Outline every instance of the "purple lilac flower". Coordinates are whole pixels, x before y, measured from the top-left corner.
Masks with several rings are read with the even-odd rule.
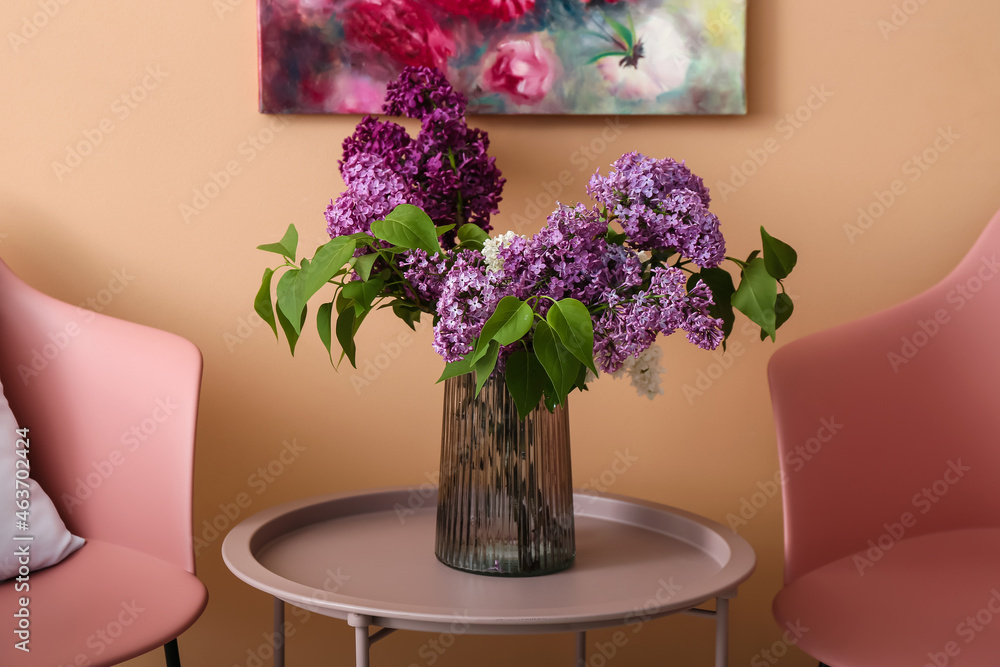
[[[383,110],[384,114],[422,119],[436,109],[444,109],[454,120],[461,120],[465,115],[467,100],[461,93],[455,91],[442,72],[433,68],[414,66],[407,66],[396,80],[388,85]]]
[[[423,250],[417,249],[406,251],[400,255],[399,265],[403,270],[404,277],[412,287],[415,294],[421,301],[430,304],[437,304],[442,295],[448,271],[448,258],[444,255],[437,255],[431,256]]]
[[[437,307],[438,321],[434,329],[433,349],[448,362],[458,361],[472,351],[472,343],[493,311],[500,298],[490,283],[482,257],[477,251],[460,252],[447,276]]]
[[[688,340],[705,349],[715,349],[722,340],[722,322],[708,315],[708,308],[712,303],[711,292],[701,281],[689,292],[685,289],[686,277],[682,270],[672,267],[658,267],[652,270],[650,289],[636,293],[632,298],[604,311],[595,321],[595,358],[600,368],[609,373],[615,373],[628,358],[637,358],[651,345],[659,334],[669,335],[678,329],[686,331]]]
[[[421,131],[412,146],[412,162],[419,167],[411,181],[415,201],[438,225],[474,223],[485,231],[491,231],[490,218],[498,212],[504,181],[496,167],[494,158],[488,156],[489,140],[487,134],[481,130],[468,128],[461,118],[454,120],[446,110],[435,110],[424,117]],[[455,230],[445,235],[443,240],[447,248],[454,244]]]
[[[437,225],[474,223],[486,231],[491,231],[490,219],[497,211],[505,181],[496,167],[494,158],[488,157],[489,139],[484,131],[467,127],[464,116],[467,100],[453,89],[441,72],[424,67],[406,67],[396,82],[390,84],[383,110],[387,114],[421,119],[421,131],[413,140],[401,125],[367,116],[359,124],[353,134],[344,141],[341,173],[347,181],[346,169],[351,159],[362,153],[378,155],[383,159],[384,165],[404,181],[406,201],[422,208]],[[455,246],[456,229],[441,237],[444,248]]]
[[[611,173],[605,177],[596,172],[588,184],[588,193],[607,208],[608,212],[619,220],[631,246],[641,250],[674,249],[703,267],[716,267],[725,258],[725,241],[719,229],[719,219],[708,210],[709,194],[702,181],[683,164],[670,159],[657,160],[635,153],[629,153],[614,161]]]
[[[369,231],[371,222],[382,219],[398,205],[407,202],[405,184],[399,176],[387,167],[382,157],[368,153],[359,153],[346,160],[343,170],[344,180],[348,188],[329,204],[325,214],[328,224],[327,230],[331,237]]]
[[[368,153],[381,156],[389,167],[399,174],[412,175],[411,171],[414,167],[410,155],[411,139],[404,127],[389,121],[381,121],[369,115],[357,125],[353,134],[343,141],[343,157],[338,163],[342,177],[347,161],[352,157],[360,153]]]

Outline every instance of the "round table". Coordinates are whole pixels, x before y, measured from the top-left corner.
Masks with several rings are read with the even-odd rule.
[[[577,633],[577,665],[586,665],[586,630],[646,622],[656,617],[683,612],[713,617],[716,623],[715,667],[728,665],[728,602],[754,570],[756,559],[750,544],[727,527],[683,510],[621,496],[575,492],[576,560],[569,570],[539,577],[513,578],[469,574],[442,565],[434,556],[437,490],[428,486],[375,490],[310,498],[273,507],[242,521],[227,536],[221,549],[225,563],[239,579],[274,596],[275,667],[284,667],[284,603],[346,621],[356,629],[357,666],[368,667],[371,644],[396,630],[454,632],[456,627],[469,634]],[[715,598],[715,611],[696,608]],[[382,629],[369,635],[370,625]]]

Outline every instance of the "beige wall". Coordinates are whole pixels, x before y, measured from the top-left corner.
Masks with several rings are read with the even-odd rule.
[[[22,43],[10,41],[39,10],[39,0],[5,0],[0,15],[0,148],[0,255],[31,283],[73,304],[92,299],[104,312],[177,332],[200,345],[206,360],[196,473],[196,524],[213,519],[242,492],[253,500],[246,513],[308,495],[376,486],[418,484],[437,469],[441,391],[434,383],[440,369],[425,326],[367,386],[358,386],[356,372],[332,372],[313,333],[293,360],[264,328],[246,324],[259,275],[270,260],[253,246],[277,239],[290,221],[310,240],[322,240],[324,206],[341,188],[335,160],[357,117],[292,117],[282,122],[258,114],[254,0],[200,0],[182,3],[60,0],[57,13]],[[1000,83],[998,79],[1000,4],[983,0],[758,0],[749,7],[749,114],[745,117],[619,118],[620,131],[606,130],[606,118],[481,117],[473,121],[490,132],[498,163],[509,181],[496,227],[508,229],[519,213],[536,229],[544,218],[529,206],[564,169],[573,175],[563,199],[579,200],[589,174],[629,149],[686,160],[713,189],[715,207],[734,253],[750,248],[760,224],[799,249],[800,266],[788,283],[798,308],[778,344],[893,304],[936,282],[962,255],[1000,204]],[[676,505],[722,521],[773,476],[778,466],[764,369],[774,346],[737,331],[722,375],[711,356],[675,339],[666,344],[665,394],[650,403],[609,378],[573,400],[574,472],[578,485],[600,475],[626,449],[638,462],[615,480],[610,490]],[[180,644],[190,667],[245,665],[269,628],[270,601],[232,577],[221,561],[219,538],[198,554],[199,574],[210,590],[209,608]],[[773,497],[740,530],[758,552],[759,566],[733,606],[733,665],[746,665],[781,636],[769,613],[782,573],[781,502]],[[710,664],[712,624],[699,618],[659,620],[634,637],[613,663],[635,665]],[[439,665],[569,664],[572,643],[568,635],[509,639],[466,637],[437,661]],[[344,623],[314,617],[299,625],[290,647],[291,665],[350,661],[352,638]],[[377,664],[429,665],[418,651],[429,635],[402,632],[375,649]],[[358,363],[373,362],[406,328],[390,317],[374,317],[365,327]],[[203,210],[186,220],[179,209],[231,162],[238,172]],[[853,239],[845,228],[898,179],[896,200]],[[260,486],[251,476],[276,459],[286,439],[306,449],[271,482]],[[89,135],[101,141],[70,173],[57,173],[52,164]],[[701,396],[686,397],[683,389],[711,370],[717,377]],[[794,648],[779,664],[812,664]],[[774,148],[759,168],[744,161]],[[156,653],[128,664],[162,665]],[[927,153],[927,168],[914,170],[913,156]],[[753,175],[731,181],[743,163]],[[580,159],[586,146],[600,154]],[[741,185],[723,195],[721,184]]]

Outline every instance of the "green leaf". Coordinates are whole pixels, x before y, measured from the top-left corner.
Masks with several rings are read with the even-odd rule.
[[[634,37],[631,31],[625,26],[616,20],[606,14],[605,13],[605,18],[608,23],[614,30],[624,41],[631,52],[634,42]]]
[[[618,232],[613,228],[611,223],[609,223],[605,237],[608,243],[622,245],[627,239],[627,235],[623,232]]]
[[[773,340],[775,336],[776,322],[775,308],[777,297],[777,284],[774,278],[768,273],[763,258],[754,258],[743,270],[741,283],[732,298],[732,305],[743,313],[752,321],[759,325]]]
[[[796,264],[797,260],[797,253],[791,246],[778,239],[773,237],[767,233],[762,225],[760,231],[763,244],[763,256],[768,273],[773,277],[780,280],[788,276]]]
[[[745,263],[749,263],[754,260],[757,256],[761,254],[761,251],[758,249],[751,252],[751,253],[746,260]]]
[[[282,275],[277,287],[277,310],[279,314],[283,315],[287,323],[292,327],[296,334],[301,333],[301,326],[306,305],[306,299],[302,297],[304,293],[302,280],[299,280],[300,269],[292,269],[287,271]]]
[[[268,267],[264,272],[259,290],[254,299],[254,310],[270,327],[278,340],[277,329],[274,316],[271,294],[271,284],[274,270]]]
[[[332,323],[333,301],[321,304],[318,309],[317,314],[317,321],[316,323],[319,336],[325,347],[330,358],[331,364],[333,364],[332,353],[331,349],[332,345]]]
[[[297,244],[298,244],[298,234],[294,224],[290,224],[281,240],[276,243],[266,244],[257,246],[257,249],[269,252],[280,254],[284,256],[293,262],[295,261]]]
[[[735,315],[732,304],[732,297],[736,289],[730,273],[724,269],[718,268],[705,268],[699,273],[691,275],[687,282],[687,290],[692,290],[699,280],[703,281],[712,292],[714,303],[709,309],[709,315],[723,320],[723,330],[725,337],[729,336],[733,328],[735,320]]]
[[[562,403],[576,383],[581,369],[586,370],[583,365],[561,342],[546,322],[542,320],[536,327],[533,338],[533,348],[539,362],[550,381],[556,394],[555,398],[557,403]]]
[[[415,330],[415,323],[419,322],[422,312],[420,309],[410,305],[403,301],[397,300],[391,304],[392,308],[394,314],[401,319],[413,330]]]
[[[508,390],[514,400],[520,419],[524,420],[527,415],[538,406],[543,394],[546,381],[545,371],[534,354],[522,348],[515,351],[507,358],[505,372],[505,381]]]
[[[458,228],[457,234],[458,240],[463,243],[467,241],[476,241],[483,242],[489,238],[488,234],[480,227],[472,223],[467,223]]]
[[[593,357],[594,336],[592,319],[585,305],[579,301],[571,298],[566,298],[554,303],[548,312],[546,319],[548,323],[565,347],[579,360],[596,374],[597,372]]]
[[[373,264],[374,264],[380,256],[376,253],[372,253],[356,257],[353,262],[353,267],[357,274],[365,281],[369,280]]]
[[[290,353],[294,356],[296,344],[299,338],[299,334],[306,318],[307,308],[304,307],[300,318],[297,328],[290,322],[280,308],[276,310],[277,320],[285,334],[290,349]]]
[[[431,254],[439,254],[443,252],[439,242],[434,224],[430,217],[418,207],[408,204],[400,204],[382,220],[371,223],[371,232],[377,238],[406,249],[422,249]]]
[[[534,313],[528,304],[513,296],[506,296],[499,301],[493,314],[484,324],[477,341],[473,356],[474,363],[486,353],[488,344],[494,340],[500,345],[508,345],[520,339],[530,331]]]
[[[494,340],[490,340],[485,356],[474,362],[474,368],[476,375],[476,397],[494,369],[498,358],[499,344]]]
[[[474,366],[469,360],[469,355],[467,357],[458,361],[447,363],[445,368],[441,376],[437,381],[439,383],[447,379],[469,373],[474,371]]]
[[[608,57],[622,57],[627,55],[624,51],[619,50],[617,51],[608,51],[602,52],[592,57],[585,62],[586,65],[592,64],[603,58]]]
[[[434,227],[438,237],[450,231],[455,228],[456,224],[447,224],[449,225],[438,226]]]
[[[776,318],[775,329],[780,328],[791,316],[794,310],[794,305],[791,299],[786,292],[782,292],[777,295],[775,310],[776,314]]]
[[[336,333],[338,341],[344,353],[353,367],[356,368],[356,345],[354,339],[354,335],[356,331],[356,310],[353,308],[345,308],[340,314],[337,320],[336,327]]]
[[[379,276],[367,281],[349,281],[340,289],[345,298],[353,300],[362,306],[366,310],[370,309],[372,303],[379,295],[384,285],[384,281]]]
[[[351,239],[344,237],[336,237],[318,248],[312,260],[307,265],[304,260],[300,278],[303,302],[310,298],[329,281],[350,259],[356,248],[356,243]]]

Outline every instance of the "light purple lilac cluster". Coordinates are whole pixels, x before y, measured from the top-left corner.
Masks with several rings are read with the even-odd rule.
[[[684,272],[675,267],[645,267],[636,251],[606,240],[608,220],[596,209],[580,204],[575,207],[561,206],[549,216],[547,226],[530,239],[505,237],[495,251],[496,258],[488,263],[479,252],[462,251],[445,278],[438,306],[433,348],[448,362],[460,360],[472,351],[473,342],[501,298],[511,295],[523,300],[535,297],[534,310],[544,317],[551,302],[546,297],[558,300],[569,297],[582,301],[594,315],[595,359],[602,371],[615,373],[628,358],[637,358],[660,334],[668,335],[679,329],[686,332],[690,341],[704,348],[713,349],[723,340],[722,323],[707,312],[713,302],[709,289],[700,281],[689,293]]]
[[[611,173],[605,177],[596,172],[588,184],[588,194],[606,207],[608,215],[617,219],[628,238],[629,246],[639,250],[673,249],[702,267],[717,267],[725,257],[725,241],[720,231],[718,218],[707,209],[711,198],[701,178],[692,173],[684,164],[669,158],[657,160],[633,152],[624,155],[613,163]]]
[[[371,222],[385,217],[385,193],[390,192],[394,202],[414,204],[424,210],[437,225],[472,223],[489,232],[491,216],[497,212],[504,182],[493,158],[488,156],[489,140],[486,132],[466,126],[465,117],[466,100],[454,90],[440,71],[424,67],[406,67],[396,82],[389,86],[383,110],[389,116],[407,116],[421,120],[421,130],[416,138],[411,138],[400,124],[368,116],[361,121],[353,134],[344,141],[340,170],[348,189],[327,209],[328,230],[332,237],[346,230],[368,231]],[[456,233],[453,229],[441,238],[445,248],[454,246]],[[384,191],[372,186],[375,180],[390,180]]]

